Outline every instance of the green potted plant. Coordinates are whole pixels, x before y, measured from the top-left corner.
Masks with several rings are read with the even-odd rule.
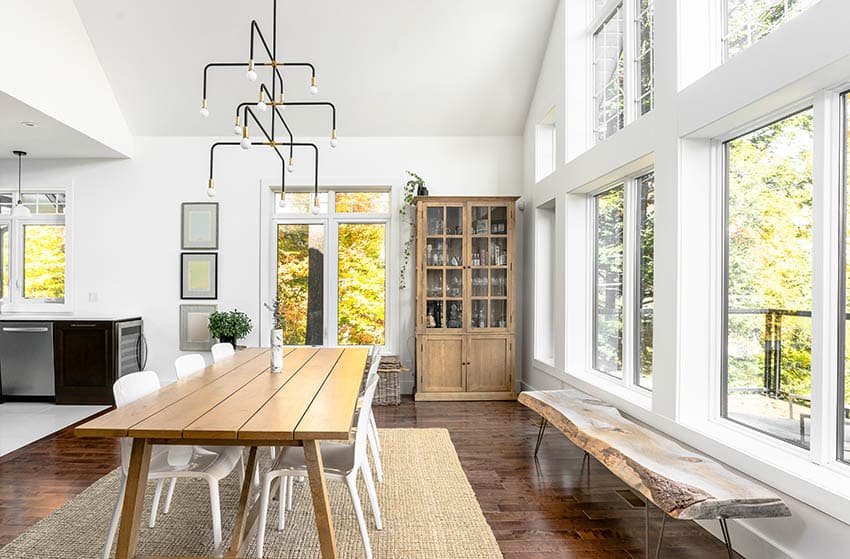
[[[400,278],[399,289],[406,289],[406,279],[407,269],[409,265],[416,242],[416,213],[414,205],[414,200],[417,195],[427,195],[427,190],[424,179],[414,172],[406,171],[410,178],[404,187],[402,203],[399,212],[403,222],[407,224],[409,233],[403,245],[403,260],[400,271]]]
[[[223,311],[217,311],[210,314],[209,321],[209,328],[211,335],[223,343],[231,343],[235,349],[237,340],[241,339],[248,335],[252,330],[252,323],[250,318],[243,312],[235,309],[229,312]]]

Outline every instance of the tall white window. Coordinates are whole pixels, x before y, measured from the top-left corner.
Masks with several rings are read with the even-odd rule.
[[[387,289],[387,253],[390,216],[390,191],[329,191],[319,193],[320,213],[310,213],[311,193],[305,192],[287,193],[285,208],[276,204],[277,212],[273,221],[276,235],[276,289],[285,343],[295,345],[386,345]]]
[[[638,117],[647,113],[654,107],[654,0],[594,0],[594,16],[590,29],[593,52],[593,113],[594,141],[598,144]]]
[[[650,171],[626,179],[592,196],[594,220],[593,317],[592,368],[620,379],[627,385],[650,389],[653,369],[654,247],[654,173]]]
[[[545,178],[555,171],[557,164],[556,151],[557,136],[556,117],[556,112],[553,107],[535,128],[535,180],[538,182]]]
[[[64,192],[22,193],[23,204],[30,210],[31,215],[27,217],[11,217],[12,208],[18,197],[13,193],[0,193],[0,297],[6,306],[17,310],[34,309],[38,307],[58,307],[66,303],[66,265],[65,220],[66,196]]]
[[[622,128],[625,122],[625,75],[623,29],[623,10],[621,4],[617,4],[593,34],[594,70],[594,92],[593,99],[595,115],[594,136],[597,143],[603,141]]]
[[[744,50],[817,2],[819,0],[720,0],[724,11],[724,26],[725,30],[723,40],[724,53],[727,59],[732,57]]]
[[[535,214],[535,268],[534,279],[535,283],[534,300],[535,307],[534,332],[534,358],[554,366],[555,354],[555,293],[556,280],[555,275],[556,256],[555,235],[556,202],[554,199],[536,208]]]
[[[725,143],[726,160],[725,337],[722,413],[726,418],[791,444],[809,449],[812,406],[812,368],[813,224],[813,110],[807,109]]]
[[[850,463],[850,321],[850,274],[850,144],[848,140],[850,132],[850,92],[845,92],[841,97],[843,111],[842,124],[842,137],[844,141],[843,167],[844,187],[843,237],[844,241],[842,276],[844,291],[843,295],[844,299],[839,316],[839,332],[843,331],[844,337],[843,343],[840,342],[839,349],[843,355],[837,390],[837,404],[838,444],[837,455],[839,460]]]

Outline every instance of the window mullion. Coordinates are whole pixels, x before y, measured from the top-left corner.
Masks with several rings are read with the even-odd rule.
[[[636,80],[637,75],[636,68],[636,46],[637,4],[638,0],[628,0],[623,2],[622,9],[623,26],[622,27],[624,82],[623,94],[624,126],[636,120],[637,113],[635,103],[637,87]]]
[[[636,241],[638,230],[636,184],[636,180],[632,178],[626,181],[624,191],[624,218],[623,229],[624,233],[623,262],[623,358],[623,383],[627,386],[636,386],[637,362],[637,295],[638,286],[637,245]]]
[[[811,454],[814,461],[822,464],[832,462],[836,455],[835,445],[838,435],[835,406],[838,396],[840,345],[845,342],[837,336],[844,307],[844,296],[840,291],[842,270],[839,264],[842,260],[840,252],[843,247],[842,230],[842,186],[840,180],[842,159],[839,140],[842,128],[839,118],[838,96],[830,92],[820,92],[814,102],[813,202],[813,276],[812,367]]]

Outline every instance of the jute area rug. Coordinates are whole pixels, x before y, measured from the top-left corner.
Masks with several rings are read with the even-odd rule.
[[[382,429],[381,433],[384,482],[376,485],[385,529],[376,530],[362,479],[359,489],[375,558],[399,559],[501,559],[502,555],[461,466],[447,431],[442,429]],[[79,559],[100,557],[120,478],[117,469],[100,480],[0,550],[0,559]],[[162,514],[163,499],[155,528],[147,528],[154,484],[149,482],[138,551],[141,555],[205,555],[214,553],[208,493],[206,483],[179,479],[169,514]],[[278,502],[272,501],[266,532],[265,557],[296,559],[319,558],[320,554],[308,482],[295,483],[293,510],[286,513],[286,530],[277,532]],[[363,558],[363,548],[350,498],[344,484],[328,481],[328,487],[340,558]],[[222,519],[226,550],[236,510],[239,489],[237,475],[233,474],[221,482]],[[267,449],[259,449],[263,462],[268,460]],[[253,540],[247,556],[255,556]]]

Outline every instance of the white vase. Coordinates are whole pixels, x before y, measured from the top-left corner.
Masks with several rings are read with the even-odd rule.
[[[270,343],[271,347],[270,356],[270,368],[272,373],[281,373],[283,369],[283,329],[272,329],[271,332]]]

